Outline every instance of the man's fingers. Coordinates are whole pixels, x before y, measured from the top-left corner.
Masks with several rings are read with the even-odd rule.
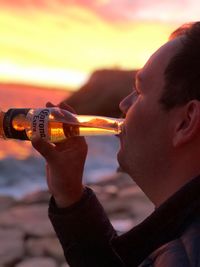
[[[55,148],[53,144],[47,142],[41,138],[35,137],[33,137],[32,140],[32,144],[35,149],[48,161],[51,161],[55,156]]]
[[[50,107],[48,108],[53,107],[58,107],[62,109],[64,109],[73,113],[76,113],[74,109],[70,106],[64,102],[59,103],[61,104],[55,105],[50,102],[47,102],[46,105],[46,107]]]
[[[62,109],[64,109],[73,113],[76,113],[74,109],[70,106],[64,102],[62,102],[57,106],[60,107]]]
[[[46,107],[55,107],[55,105],[50,102],[47,102],[46,105]]]

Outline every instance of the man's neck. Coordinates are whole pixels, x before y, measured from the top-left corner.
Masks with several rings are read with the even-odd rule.
[[[157,208],[163,203],[170,197],[176,193],[179,190],[186,184],[192,180],[195,177],[199,175],[200,175],[200,172],[186,176],[181,176],[178,180],[178,176],[176,177],[170,176],[170,178],[162,177],[160,177],[160,181],[156,183],[156,182],[150,186],[146,186],[146,188],[142,188],[142,189],[147,196],[152,202],[155,206]]]

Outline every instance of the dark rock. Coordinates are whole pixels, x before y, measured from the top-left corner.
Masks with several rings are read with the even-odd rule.
[[[64,261],[64,254],[60,244],[57,237],[48,237],[44,238],[29,238],[26,242],[26,250],[28,254],[29,255],[33,257],[46,256],[52,257],[53,258],[61,262],[62,261]]]
[[[22,259],[25,254],[24,241],[24,235],[22,231],[18,229],[0,229],[0,241],[1,239],[0,246],[0,266],[13,266],[11,265]]]
[[[2,205],[2,211],[0,208],[0,266],[30,267],[34,266],[45,267],[66,267],[70,266],[65,261],[62,248],[56,236],[48,217],[48,208],[49,194],[46,190],[28,195],[19,201],[14,200],[6,197],[0,197],[0,205]],[[99,182],[89,185],[95,192],[103,206],[111,222],[119,234],[127,231],[131,228],[139,223],[151,213],[154,208],[152,204],[128,174],[121,172],[117,172],[103,178]]]
[[[11,207],[15,205],[16,203],[15,199],[9,196],[0,196],[0,212],[3,212],[1,211],[6,210]]]
[[[26,204],[31,204],[44,203],[48,203],[51,195],[50,194],[49,192],[45,190],[44,191],[40,190],[42,191],[38,191],[30,193],[24,196],[22,200],[21,199],[21,203]]]
[[[114,69],[106,69],[104,70],[99,70],[94,72],[91,76],[87,83],[81,87],[78,91],[71,95],[65,102],[74,108],[78,114],[92,114],[104,116],[114,117],[118,117],[122,114],[119,109],[119,104],[121,100],[129,94],[132,90],[136,71],[131,70],[129,71]]]
[[[124,187],[127,187],[135,185],[135,183],[131,177],[126,173],[122,172],[116,172],[111,175],[103,176],[102,177],[100,181],[95,183],[96,185],[101,186],[110,185],[114,185],[118,187],[120,189]]]
[[[48,218],[47,212],[48,208],[48,204],[37,204],[33,205],[23,205],[14,207],[9,210],[5,211],[2,212],[0,218],[0,226],[3,227],[16,227],[24,231],[25,234],[29,236],[34,236],[41,237],[52,236],[54,232],[53,228]]]

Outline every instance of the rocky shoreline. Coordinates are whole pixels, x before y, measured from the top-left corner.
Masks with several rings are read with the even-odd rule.
[[[45,191],[41,191],[30,194],[19,200],[14,199],[10,197],[0,196],[0,267],[33,267],[37,266],[44,267],[67,267],[68,265],[65,261],[62,249],[56,237],[53,229],[49,221],[47,213],[50,194]],[[153,206],[127,174],[119,172],[112,176],[106,177],[99,183],[89,185],[96,193],[100,201],[104,207],[113,225],[119,234],[123,233],[139,223],[152,212]]]

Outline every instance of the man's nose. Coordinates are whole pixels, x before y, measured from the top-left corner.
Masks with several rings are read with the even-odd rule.
[[[128,110],[134,101],[134,93],[129,94],[127,97],[126,97],[120,102],[119,107],[123,114],[125,114],[129,111]]]

